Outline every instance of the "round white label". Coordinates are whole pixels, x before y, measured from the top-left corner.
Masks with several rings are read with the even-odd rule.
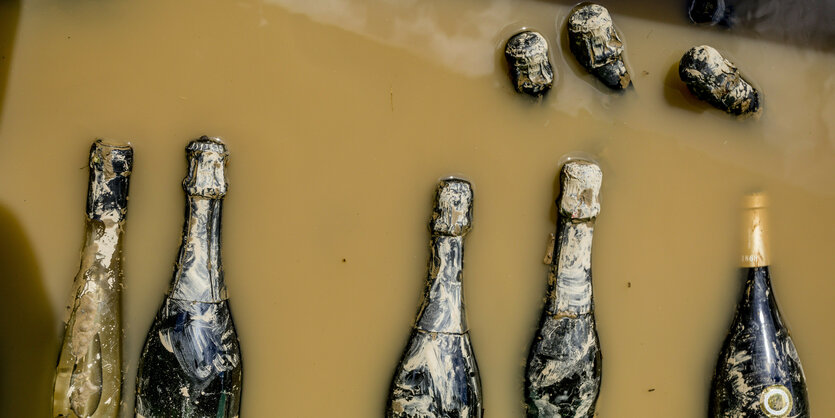
[[[792,396],[786,387],[782,385],[773,385],[764,389],[761,395],[760,400],[761,409],[765,412],[768,417],[773,418],[780,418],[788,415],[792,408]]]

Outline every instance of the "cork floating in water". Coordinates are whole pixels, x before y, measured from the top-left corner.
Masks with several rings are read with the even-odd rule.
[[[567,28],[570,49],[580,64],[610,88],[617,90],[623,90],[631,85],[631,77],[624,61],[624,50],[623,43],[615,28],[611,17],[607,9],[601,5],[588,3],[580,5],[573,9],[568,19]]]
[[[556,240],[550,262],[546,302],[530,352],[525,373],[525,394],[527,418],[549,418],[556,417],[593,418],[601,382],[602,359],[593,309],[591,265],[591,251],[595,220],[600,210],[598,197],[603,174],[598,166],[590,161],[568,161],[561,170],[561,192],[557,201],[558,217]]]
[[[129,183],[133,162],[133,149],[128,145],[111,145],[97,139],[90,149],[89,166],[89,181],[86,216],[86,239],[82,250],[81,263],[73,284],[72,299],[69,305],[65,331],[54,382],[52,413],[54,417],[89,417],[118,418],[121,402],[122,368],[122,350],[121,293],[123,281],[122,256],[122,241],[127,210]]]
[[[762,108],[762,101],[761,94],[747,81],[742,77],[737,67],[725,58],[715,49],[706,45],[692,47],[682,57],[679,66],[679,75],[681,79],[695,96],[728,113],[740,116],[758,116]]]
[[[542,96],[550,90],[553,84],[554,75],[549,56],[549,48],[545,37],[538,32],[530,31],[524,31],[512,36],[506,43],[505,54],[509,69],[511,79],[517,92],[528,94],[532,96]]]
[[[462,288],[464,237],[471,228],[472,218],[472,189],[470,183],[462,179],[451,178],[442,181],[437,189],[433,214],[429,227],[431,232],[428,273],[421,306],[407,346],[397,367],[391,385],[386,411],[386,418],[442,418],[446,417],[481,418],[483,413],[481,382],[471,342],[464,308]]]
[[[140,359],[137,373],[135,413],[137,417],[206,417],[231,418],[239,416],[242,385],[242,364],[240,346],[229,307],[221,259],[221,217],[223,200],[227,190],[225,169],[228,155],[225,145],[219,139],[203,137],[190,143],[187,148],[188,171],[182,185],[186,193],[186,214],[180,250],[170,288],[148,332]]]

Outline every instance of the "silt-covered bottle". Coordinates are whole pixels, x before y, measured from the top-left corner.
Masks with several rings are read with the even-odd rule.
[[[121,403],[122,373],[122,350],[121,295],[123,283],[122,258],[122,240],[127,207],[129,180],[133,163],[133,149],[127,145],[112,145],[98,140],[91,146],[89,162],[89,183],[86,210],[86,239],[82,250],[80,267],[74,281],[62,346],[57,365],[53,392],[52,417],[87,418],[114,418],[118,416]]]
[[[529,354],[525,375],[525,392],[527,416],[531,418],[593,418],[602,378],[602,358],[596,327],[592,294],[591,252],[595,221],[600,209],[598,196],[602,180],[602,170],[592,162],[579,160],[566,162],[560,174],[561,190],[557,201],[558,222],[554,248],[549,265],[547,298],[538,329]]]
[[[796,349],[790,334],[781,317],[771,284],[769,266],[766,213],[767,201],[766,195],[759,193],[746,196],[743,212],[743,250],[741,259],[743,290],[731,325],[720,352],[712,381],[708,417],[715,418],[745,417],[794,418],[809,418],[809,408],[805,377]]]
[[[228,155],[225,145],[217,139],[204,137],[190,143],[187,148],[188,172],[183,184],[187,196],[186,215],[182,240],[171,286],[148,332],[138,367],[135,410],[137,417],[231,418],[239,415],[242,384],[242,367],[239,343],[229,307],[221,262],[221,218],[222,204],[227,188],[225,169]]]
[[[395,372],[386,409],[386,418],[481,418],[483,413],[481,382],[469,335],[464,306],[462,289],[464,236],[471,228],[472,216],[472,189],[470,183],[461,179],[451,178],[442,181],[438,186],[430,229],[432,233],[430,243],[431,254],[423,299],[409,341]]]

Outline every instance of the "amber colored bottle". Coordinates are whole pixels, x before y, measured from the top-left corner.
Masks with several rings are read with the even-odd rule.
[[[91,147],[89,162],[89,183],[86,214],[86,239],[82,250],[80,267],[74,282],[63,341],[55,376],[52,413],[53,417],[92,418],[114,418],[118,416],[121,403],[122,373],[122,349],[121,294],[123,282],[122,263],[122,239],[127,208],[129,179],[133,163],[133,149],[129,146],[111,145],[98,140]]]
[[[761,193],[747,196],[743,211],[743,250],[741,260],[742,293],[728,334],[721,349],[713,378],[709,404],[709,417],[714,418],[736,417],[809,418],[809,406],[804,373],[794,344],[780,314],[771,284],[768,251],[768,229],[766,219],[767,198]]]

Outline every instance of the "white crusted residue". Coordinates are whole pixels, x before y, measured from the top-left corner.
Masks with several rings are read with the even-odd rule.
[[[577,345],[568,349],[569,355],[564,358],[548,360],[545,367],[540,375],[541,379],[538,383],[543,387],[551,386],[568,378],[575,375],[582,375],[584,368],[589,366],[586,360],[588,353],[595,349],[597,341],[593,333],[589,332],[584,336],[585,338]]]
[[[75,311],[75,320],[73,324],[71,332],[72,338],[70,342],[72,356],[78,360],[84,358],[97,333],[100,331],[97,326],[99,314],[99,306],[100,302],[99,287],[97,283],[93,281],[86,281],[82,289],[77,296],[77,303]]]
[[[741,350],[741,351],[734,353],[734,356],[727,359],[727,361],[730,366],[736,366],[751,360],[752,356],[745,350]]]
[[[417,322],[417,328],[425,331],[434,332],[463,333],[467,330],[463,312],[462,285],[460,280],[462,269],[463,236],[435,236],[432,241],[433,245],[430,266],[429,291]]]
[[[599,374],[595,373],[595,363],[593,359],[599,350],[598,341],[592,328],[580,326],[567,334],[563,334],[564,330],[560,323],[564,325],[569,321],[578,324],[578,320],[589,326],[591,319],[590,313],[576,318],[546,319],[547,325],[539,331],[545,333],[540,335],[543,340],[552,340],[547,345],[559,348],[555,351],[547,349],[537,352],[529,359],[527,381],[528,388],[534,396],[528,400],[532,401],[539,417],[555,417],[559,416],[586,417],[594,407],[600,384]],[[539,350],[545,346],[538,345]]]
[[[596,217],[600,212],[599,193],[602,181],[602,171],[599,166],[590,161],[569,161],[563,166],[561,174],[562,186],[560,195],[559,208],[562,214],[569,216],[574,219],[590,219]]]
[[[589,4],[576,9],[571,15],[568,21],[569,29],[575,32],[592,32],[601,28],[609,27],[613,25],[611,17],[607,9],[601,5],[595,4]]]
[[[395,378],[395,389],[392,399],[392,406],[396,417],[432,417],[437,416],[480,417],[480,391],[477,381],[477,371],[467,335],[417,333],[412,337],[403,362],[398,369],[398,374]],[[462,399],[461,395],[468,392],[476,399]]]
[[[514,57],[522,58],[524,57],[529,58],[540,57],[548,53],[548,47],[547,42],[544,36],[537,32],[531,31],[524,31],[512,37],[507,44],[506,51]]]
[[[189,197],[189,217],[181,250],[181,257],[178,263],[177,270],[171,293],[172,298],[180,300],[214,303],[226,299],[221,278],[220,259],[220,245],[218,234],[214,233],[220,226],[219,212],[217,210],[219,201],[197,197]]]
[[[120,224],[112,221],[103,219],[104,225],[100,234],[95,241],[95,258],[100,264],[106,268],[110,268],[114,258],[117,254],[117,247],[120,241],[120,236],[121,228]],[[108,284],[112,286],[115,282],[110,281]]]
[[[184,187],[187,193],[192,196],[201,196],[214,199],[222,198],[226,193],[228,187],[225,173],[228,154],[225,146],[221,140],[216,138],[203,137],[192,142],[187,146],[188,159],[190,164],[189,174],[184,181]]]
[[[173,353],[173,347],[171,343],[170,339],[167,333],[159,330],[158,334],[158,338],[159,338],[161,343],[166,350]]]
[[[693,92],[699,95],[708,94],[712,98],[700,97],[713,102],[717,106],[725,110],[740,114],[760,112],[760,104],[757,99],[758,94],[752,85],[743,79],[737,67],[723,56],[715,49],[707,45],[701,45],[688,50],[681,62],[685,63],[685,58],[689,58],[683,70],[692,80],[685,80],[691,86],[698,85],[697,90],[703,93]]]
[[[611,16],[605,7],[595,4],[590,4],[576,8],[568,18],[568,29],[571,36],[581,39],[591,61],[583,64],[595,68],[618,62],[623,65],[619,58],[623,52],[623,44],[614,28]]]
[[[701,79],[705,83],[710,86],[713,94],[719,99],[729,93],[726,85],[717,85],[712,83],[708,83],[706,76],[715,77],[721,74],[726,74],[731,75],[737,72],[737,68],[729,61],[722,56],[717,50],[710,46],[706,45],[701,45],[691,49],[691,53],[695,61],[705,62],[710,64],[709,68],[711,70],[709,74],[703,74],[697,70],[687,68],[689,73]]]
[[[591,311],[592,297],[592,285],[590,273],[591,253],[594,227],[592,223],[575,223],[565,222],[558,253],[555,296],[557,313],[583,314]]]
[[[752,391],[746,379],[748,377],[745,373],[745,368],[742,364],[751,360],[752,356],[747,350],[740,350],[727,359],[728,371],[728,379],[733,382],[734,388],[739,394],[747,394]]]
[[[471,227],[471,216],[473,197],[472,189],[470,183],[460,179],[451,178],[441,182],[438,188],[432,222],[432,228],[434,232],[451,235],[463,235],[467,233]]]

